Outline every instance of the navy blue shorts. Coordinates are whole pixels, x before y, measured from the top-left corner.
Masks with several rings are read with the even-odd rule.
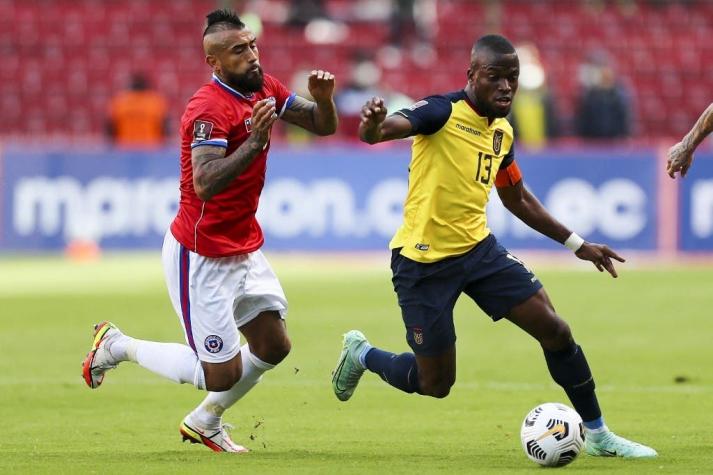
[[[467,294],[487,314],[495,321],[506,316],[511,309],[535,294],[542,286],[534,274],[497,242],[496,238],[491,234],[465,254],[448,258],[432,263],[420,263],[402,256],[399,248],[392,251],[391,267],[393,275],[392,280],[406,328],[406,338],[414,353],[425,356],[439,355],[455,343],[456,337],[453,319],[453,309],[461,293]]]

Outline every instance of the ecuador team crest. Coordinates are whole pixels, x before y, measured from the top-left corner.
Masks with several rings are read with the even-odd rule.
[[[493,151],[496,156],[500,154],[502,146],[502,144],[504,136],[504,132],[500,129],[496,129],[493,134]]]
[[[413,327],[413,332],[414,342],[418,345],[422,345],[423,343],[423,332],[422,328],[416,327],[414,329]]]

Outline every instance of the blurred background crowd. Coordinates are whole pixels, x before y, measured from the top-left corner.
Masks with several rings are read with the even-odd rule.
[[[511,117],[522,146],[537,148],[555,141],[621,140],[648,141],[683,136],[713,95],[713,2],[705,0],[238,0],[0,0],[0,140],[115,141],[120,144],[169,144],[177,141],[176,128],[188,97],[211,76],[204,62],[200,38],[206,12],[220,6],[235,9],[258,36],[263,69],[306,97],[306,75],[313,68],[327,69],[338,76],[337,104],[343,121],[335,140],[354,140],[360,106],[371,95],[383,95],[392,111],[426,95],[459,89],[465,84],[470,48],[475,38],[494,31],[505,35],[517,46],[521,62],[520,90]],[[275,139],[297,144],[311,138],[281,125]]]

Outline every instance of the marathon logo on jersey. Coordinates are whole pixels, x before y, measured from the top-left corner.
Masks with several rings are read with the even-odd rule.
[[[503,131],[499,129],[494,130],[493,141],[493,149],[494,153],[496,156],[500,154],[501,149],[504,135]]]
[[[219,336],[215,335],[209,335],[205,340],[204,345],[207,351],[214,354],[220,352],[223,347],[223,341]]]
[[[416,249],[420,251],[428,251],[430,247],[430,245],[429,244],[417,243],[415,246]]]
[[[213,127],[213,123],[207,121],[199,120],[194,121],[193,143],[204,141],[210,139]]]
[[[414,342],[418,345],[422,345],[423,343],[423,332],[422,328],[416,327],[414,328],[413,329],[413,334]]]
[[[244,122],[247,133],[251,133],[252,129],[252,125],[251,118],[249,118],[244,120]]]

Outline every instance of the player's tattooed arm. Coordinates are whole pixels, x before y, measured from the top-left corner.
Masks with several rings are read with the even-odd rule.
[[[251,135],[231,155],[225,156],[226,148],[208,145],[195,147],[192,151],[193,184],[196,194],[201,200],[206,201],[226,189],[228,185],[248,167],[259,153],[264,149],[268,141],[271,128],[277,118],[274,101],[265,100],[257,102],[253,110]]]
[[[560,243],[564,243],[572,232],[549,213],[536,197],[523,185],[523,181],[521,180],[511,186],[498,187],[497,192],[504,206],[512,213],[531,228]],[[606,245],[586,242],[575,252],[578,258],[592,262],[600,272],[606,270],[614,277],[618,276],[613,264],[612,259],[625,263],[624,259]]]
[[[694,159],[693,153],[698,146],[713,130],[713,104],[712,102],[699,118],[693,127],[680,142],[669,149],[668,153],[667,168],[667,172],[671,178],[675,178],[676,172],[680,172],[680,176],[684,178]]]
[[[406,117],[395,114],[387,117],[387,109],[384,103],[384,99],[380,97],[373,97],[362,107],[361,118],[358,131],[360,140],[367,143],[372,144],[408,137],[413,134],[413,127],[410,121]]]
[[[315,102],[310,101],[297,95],[281,117],[286,121],[299,126],[311,132],[321,136],[331,135],[337,130],[338,118],[333,98],[335,82],[334,75],[326,71],[316,70],[311,72],[308,81],[308,89]]]

